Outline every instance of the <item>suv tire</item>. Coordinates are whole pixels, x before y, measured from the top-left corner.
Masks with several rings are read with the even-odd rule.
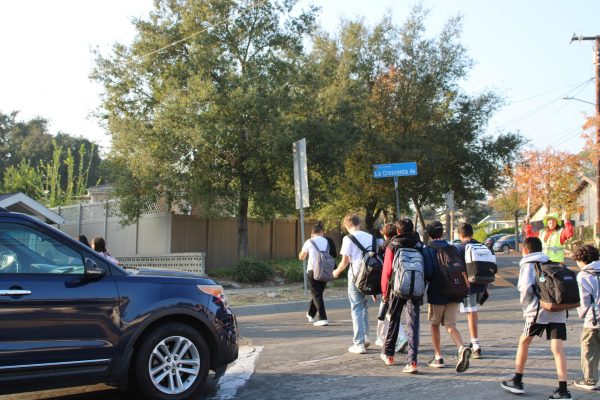
[[[198,331],[189,325],[182,323],[168,323],[157,328],[143,339],[133,365],[136,389],[147,399],[158,400],[181,400],[191,398],[205,383],[208,373],[210,362],[210,356],[208,348],[204,339]]]
[[[508,245],[503,245],[502,248],[502,252],[507,253],[510,251],[510,246]]]

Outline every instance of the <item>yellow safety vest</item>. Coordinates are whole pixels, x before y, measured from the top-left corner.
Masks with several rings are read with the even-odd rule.
[[[547,240],[545,240],[546,230],[541,230],[538,236],[542,242],[543,246],[543,251],[548,257],[551,261],[560,263],[564,263],[564,245],[560,241],[562,229],[558,230],[554,230],[554,231]]]

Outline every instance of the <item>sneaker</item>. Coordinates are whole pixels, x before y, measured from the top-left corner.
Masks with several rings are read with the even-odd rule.
[[[408,341],[406,338],[405,341],[404,339],[398,347],[397,352],[398,353],[405,353],[408,345]]]
[[[327,326],[328,324],[328,320],[320,320],[315,322],[312,324],[315,326]]]
[[[348,349],[349,352],[357,354],[366,354],[367,352],[365,347],[364,344],[355,344],[351,346]]]
[[[375,345],[378,346],[383,347],[384,345],[384,343],[382,339],[378,337],[376,340]]]
[[[314,323],[316,321],[314,317],[311,317],[307,312],[306,316],[308,320],[309,323]]]
[[[437,368],[445,368],[445,364],[443,358],[438,359],[434,358],[428,363],[429,368],[430,367]]]
[[[574,381],[574,386],[584,389],[589,390],[597,390],[598,388],[595,381],[591,380],[581,379]]]
[[[369,340],[368,336],[365,335],[365,339],[364,346],[365,348],[369,348],[371,344],[371,342]]]
[[[407,373],[415,374],[418,373],[418,370],[416,362],[410,362],[412,363],[407,363],[405,367],[403,368],[402,372]]]
[[[394,357],[392,356],[388,356],[384,354],[386,353],[381,353],[380,357],[384,362],[385,364],[389,366],[394,365]]]
[[[471,355],[471,351],[472,352],[470,347],[461,346],[459,350],[459,359],[455,368],[456,372],[462,373],[463,372],[467,370],[469,366],[469,359]]]
[[[516,394],[523,394],[524,392],[524,388],[522,382],[518,383],[513,380],[515,379],[509,379],[511,380],[501,382],[501,387],[510,392]]]
[[[474,359],[478,359],[482,358],[481,353],[481,349],[479,348],[477,349],[472,351],[472,353],[471,357]]]
[[[573,400],[569,391],[566,391],[561,393],[558,388],[547,398],[550,400],[560,399],[565,400]]]

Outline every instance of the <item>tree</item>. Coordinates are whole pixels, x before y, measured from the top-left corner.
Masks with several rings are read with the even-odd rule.
[[[2,189],[5,193],[14,193],[21,192],[34,199],[41,199],[45,197],[45,194],[43,188],[43,177],[36,168],[32,166],[28,160],[23,160],[16,166],[9,166],[4,173]]]
[[[298,92],[294,85],[299,75],[304,40],[314,27],[315,9],[295,12],[295,1],[211,0],[180,2],[157,0],[149,19],[134,21],[138,35],[130,46],[116,44],[111,56],[98,55],[93,76],[105,89],[101,112],[112,135],[114,158],[129,169],[131,188],[122,185],[118,191],[126,197],[136,196],[136,200],[125,202],[138,207],[144,201],[165,198],[168,202],[187,201],[199,206],[207,214],[235,210],[238,220],[238,250],[240,257],[248,256],[248,214],[265,218],[291,208],[290,188],[281,177],[290,175],[292,165],[290,151],[293,134],[289,123]]]

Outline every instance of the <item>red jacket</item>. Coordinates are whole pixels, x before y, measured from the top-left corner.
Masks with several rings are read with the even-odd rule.
[[[574,227],[569,220],[565,220],[565,224],[564,228],[559,228],[560,236],[560,243],[564,245],[567,240],[574,236]],[[541,231],[534,232],[531,224],[527,224],[524,228],[526,237],[539,237],[539,232]],[[544,243],[550,236],[550,235],[556,231],[556,229],[550,231],[545,228],[546,234],[544,238],[540,238]]]

